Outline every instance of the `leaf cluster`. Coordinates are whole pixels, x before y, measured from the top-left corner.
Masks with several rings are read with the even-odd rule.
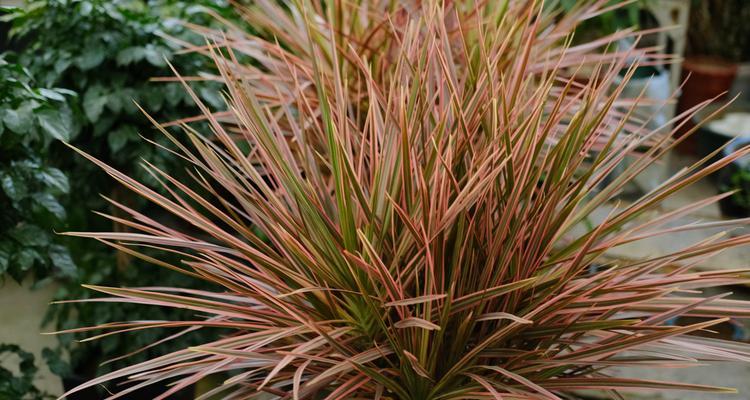
[[[31,1],[26,7],[4,17],[13,23],[12,37],[24,47],[18,60],[33,73],[36,79],[46,85],[63,87],[80,94],[74,117],[82,127],[82,136],[77,137],[74,132],[68,139],[75,143],[91,143],[87,149],[117,164],[138,171],[137,164],[142,157],[159,165],[169,164],[168,157],[154,154],[151,148],[142,144],[138,134],[149,136],[151,129],[139,118],[138,103],[148,108],[165,121],[185,115],[194,104],[176,84],[150,82],[152,78],[169,74],[166,62],[173,61],[187,74],[196,74],[207,65],[203,57],[174,55],[180,46],[168,37],[176,37],[189,41],[201,41],[200,37],[183,26],[180,21],[191,18],[203,23],[207,17],[200,12],[210,7],[220,8],[222,2],[209,0],[199,3],[166,0],[146,2],[135,0],[102,1],[92,0]],[[203,84],[199,90],[217,107],[222,106],[210,84]]]
[[[39,281],[48,278],[75,278],[75,266],[67,249],[54,238],[49,227],[58,225],[68,217],[63,204],[71,190],[67,175],[47,161],[46,156],[53,141],[68,139],[75,123],[72,116],[71,104],[75,99],[75,92],[59,88],[38,87],[29,70],[15,63],[9,62],[4,57],[0,59],[0,156],[0,207],[3,211],[0,215],[0,275],[7,274],[19,282],[31,272]]]
[[[41,283],[61,278],[56,298],[86,297],[80,283],[147,285],[157,280],[184,287],[194,285],[181,275],[158,269],[148,274],[136,273],[139,261],[104,246],[71,238],[61,238],[52,232],[68,229],[109,229],[114,225],[92,218],[91,210],[107,207],[100,193],[138,210],[147,209],[146,203],[113,187],[109,178],[85,161],[72,155],[62,141],[78,146],[147,181],[156,182],[138,166],[143,160],[176,171],[181,163],[174,155],[157,151],[140,136],[166,143],[144,119],[136,104],[148,107],[161,122],[192,115],[196,112],[194,101],[174,82],[153,82],[154,78],[172,75],[166,62],[171,62],[184,73],[197,76],[211,64],[200,54],[177,54],[183,43],[200,43],[205,39],[184,24],[214,24],[217,16],[228,16],[227,3],[221,0],[186,1],[166,0],[46,0],[28,2],[24,7],[7,10],[2,19],[12,24],[11,40],[18,52],[4,55],[14,63],[3,63],[3,101],[0,109],[2,136],[2,156],[0,202],[9,212],[3,214],[3,230],[0,234],[0,269],[20,281],[30,270]],[[164,333],[153,331],[129,338],[113,337],[100,343],[78,344],[76,335],[61,336],[61,347],[69,351],[75,373],[94,374],[100,362],[128,353],[158,340]],[[129,317],[144,318],[165,318],[165,311],[107,304],[65,304],[50,308],[45,320],[61,329]],[[202,78],[193,85],[203,99],[216,107],[222,107],[216,84]],[[100,367],[104,372],[117,363]]]

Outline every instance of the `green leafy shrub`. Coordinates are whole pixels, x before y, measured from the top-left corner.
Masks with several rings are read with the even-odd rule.
[[[154,138],[152,127],[144,123],[136,103],[146,107],[163,122],[188,115],[195,108],[192,101],[177,84],[151,82],[152,78],[171,74],[166,62],[171,59],[185,74],[196,74],[206,67],[206,58],[194,55],[177,56],[173,53],[181,47],[166,37],[173,36],[186,40],[203,40],[179,24],[180,19],[197,19],[197,23],[207,19],[199,13],[210,5],[217,7],[223,4],[220,0],[199,2],[119,0],[115,1],[63,0],[33,1],[23,9],[7,16],[14,26],[11,33],[16,40],[27,43],[18,60],[29,69],[37,80],[49,86],[63,87],[80,94],[80,101],[76,110],[76,117],[82,126],[81,133],[73,142],[119,166],[138,172],[137,164],[143,159],[163,167],[172,166],[173,157],[154,151],[153,146],[145,146],[138,135]],[[204,84],[198,88],[204,99],[217,107],[221,106],[215,86]],[[79,187],[86,199],[101,191],[94,185],[106,182],[98,180]],[[66,151],[54,156],[63,159]]]
[[[53,234],[50,227],[59,225],[68,218],[63,204],[69,193],[69,182],[67,176],[46,159],[50,146],[54,140],[67,140],[75,135],[76,129],[70,103],[75,100],[75,93],[66,89],[39,87],[28,70],[20,65],[0,57],[0,183],[0,276],[7,274],[20,283],[29,274],[33,275],[39,283],[55,278],[73,278],[76,274],[75,266],[68,251]]]
[[[570,36],[578,24],[597,14],[603,2],[587,2],[564,14],[537,1],[504,2],[293,2],[258,1],[241,10],[243,18],[263,35],[213,35],[212,55],[221,73],[230,112],[218,118],[204,105],[208,129],[185,127],[179,135],[162,132],[194,170],[186,181],[157,166],[143,166],[159,179],[158,190],[90,155],[79,151],[125,187],[160,207],[165,214],[136,212],[120,207],[132,232],[68,232],[70,236],[94,238],[212,286],[212,290],[192,290],[164,285],[144,287],[88,287],[107,296],[101,300],[194,311],[188,319],[173,313],[162,321],[116,321],[75,331],[96,331],[93,339],[169,325],[177,331],[223,329],[211,338],[99,377],[70,392],[120,379],[131,379],[132,386],[111,387],[121,396],[146,386],[169,383],[161,399],[209,375],[231,376],[201,398],[284,399],[575,399],[579,389],[595,389],[617,400],[631,389],[684,389],[721,393],[732,389],[688,383],[663,382],[615,377],[611,367],[659,368],[695,365],[697,361],[749,361],[749,345],[695,335],[732,317],[750,317],[750,302],[693,296],[701,288],[742,282],[745,271],[693,271],[693,263],[729,247],[750,244],[750,235],[685,244],[681,250],[636,261],[611,261],[605,255],[613,247],[685,230],[735,226],[745,221],[679,225],[678,217],[719,200],[718,195],[661,215],[658,207],[665,198],[750,152],[748,147],[708,165],[708,158],[675,174],[669,181],[629,204],[610,202],[631,179],[680,143],[667,128],[651,131],[631,118],[640,100],[622,98],[623,86],[638,67],[628,61],[658,58],[651,48],[603,53],[597,45],[570,46]],[[154,247],[179,256],[180,262],[143,254]],[[608,180],[627,154],[635,158],[629,169]],[[588,64],[593,72],[583,83],[571,71]],[[634,34],[618,31],[599,42],[604,46]],[[669,323],[679,315],[700,320],[683,326]],[[698,107],[676,119],[678,124],[691,118]]]
[[[0,248],[0,265],[13,265],[11,272],[29,268],[12,257],[37,260],[39,279],[56,278],[45,271],[59,269],[64,272],[70,257],[56,256],[69,250],[78,268],[77,279],[61,283],[56,298],[88,298],[89,292],[80,288],[80,283],[147,285],[157,280],[181,287],[189,287],[195,283],[170,271],[152,268],[151,274],[137,273],[139,261],[102,245],[76,239],[53,237],[52,229],[128,229],[119,223],[92,218],[91,210],[104,209],[108,204],[99,194],[138,210],[148,211],[147,203],[114,186],[105,174],[75,156],[61,142],[51,143],[51,137],[58,137],[152,183],[157,182],[137,166],[144,161],[180,173],[183,162],[171,154],[159,151],[142,140],[141,136],[163,144],[168,143],[144,118],[135,103],[148,108],[159,121],[169,121],[194,114],[198,111],[193,101],[177,83],[153,82],[152,78],[172,76],[167,60],[186,74],[195,75],[210,66],[210,60],[199,54],[175,54],[181,47],[177,41],[202,43],[204,38],[185,27],[181,21],[210,25],[214,20],[206,11],[225,16],[228,12],[226,1],[219,0],[183,1],[169,0],[46,0],[28,2],[24,7],[10,10],[3,18],[12,23],[11,36],[20,50],[17,59],[40,86],[66,88],[61,91],[44,91],[51,96],[65,95],[69,105],[62,114],[50,113],[41,105],[32,110],[20,109],[37,129],[38,146],[29,148],[28,157],[3,169],[3,182],[21,182],[7,201],[13,203],[19,219],[35,222],[39,201],[51,214],[33,225],[29,223],[7,234],[15,242],[26,240],[35,245],[25,250]],[[135,351],[155,342],[168,333],[153,330],[127,338],[111,337],[97,343],[76,343],[81,335],[61,335],[62,348],[69,352],[74,373],[85,376],[117,367],[118,363],[98,365],[104,361]],[[46,319],[61,330],[84,324],[96,324],[115,319],[162,319],[167,317],[167,310],[97,303],[66,303],[50,308]],[[193,84],[202,99],[217,107],[223,106],[215,83],[201,81]],[[4,111],[7,119],[17,109],[8,107]],[[58,114],[63,120],[45,120]],[[149,349],[135,358],[151,354]],[[27,254],[38,247],[40,253]],[[46,99],[55,106],[57,99]]]

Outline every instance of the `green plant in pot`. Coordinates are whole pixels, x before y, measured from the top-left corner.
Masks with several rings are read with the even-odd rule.
[[[701,362],[750,361],[750,346],[697,335],[732,318],[750,317],[750,302],[694,295],[703,288],[742,283],[744,271],[695,271],[692,263],[728,248],[750,243],[750,235],[686,244],[678,251],[619,262],[605,257],[608,249],[678,231],[735,226],[744,221],[675,226],[680,216],[719,201],[715,197],[687,205],[677,212],[659,214],[660,202],[749,152],[748,147],[710,164],[705,159],[630,204],[609,202],[630,180],[680,143],[670,131],[645,129],[630,118],[639,101],[623,98],[619,71],[633,59],[649,58],[653,49],[603,52],[608,43],[634,33],[620,32],[603,38],[600,45],[570,46],[570,37],[577,24],[597,14],[603,2],[583,2],[565,14],[535,1],[483,2],[292,2],[261,1],[239,9],[242,17],[261,34],[210,32],[210,54],[219,69],[228,111],[218,115],[201,102],[208,129],[184,126],[179,135],[162,130],[174,150],[190,163],[190,178],[178,179],[173,172],[145,163],[161,191],[81,150],[77,151],[128,189],[170,214],[142,213],[121,207],[129,231],[67,232],[71,236],[93,238],[209,285],[209,289],[193,290],[154,283],[145,287],[87,286],[106,296],[99,300],[192,311],[190,318],[175,314],[159,320],[124,320],[75,330],[91,332],[93,339],[160,327],[217,332],[210,338],[97,377],[69,393],[104,384],[118,397],[167,382],[170,386],[157,398],[167,398],[209,375],[221,376],[218,386],[199,398],[444,400],[457,399],[572,399],[584,388],[619,400],[627,390],[696,390],[715,394],[733,391],[707,382],[665,382],[622,377],[613,367],[649,368],[691,366]],[[570,78],[562,69],[589,63],[602,73],[584,85]],[[638,154],[631,167],[600,188],[600,183],[630,153]],[[153,247],[178,256],[177,261],[144,253]],[[677,315],[699,319],[683,326],[670,324]],[[678,126],[692,115],[688,112],[677,119]],[[127,377],[130,385],[109,385]],[[632,78],[637,62],[623,78]]]

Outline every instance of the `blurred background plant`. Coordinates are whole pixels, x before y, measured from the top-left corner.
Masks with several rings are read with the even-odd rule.
[[[224,0],[179,1],[175,0],[47,0],[27,2],[23,7],[8,9],[1,19],[11,26],[6,49],[0,70],[3,76],[0,134],[3,157],[0,162],[0,206],[13,211],[4,213],[0,235],[0,270],[20,282],[29,275],[37,287],[54,280],[58,284],[56,299],[89,298],[81,283],[141,286],[157,282],[189,288],[194,283],[168,270],[143,265],[128,256],[96,243],[53,235],[53,229],[125,229],[116,223],[93,216],[90,210],[105,210],[108,204],[99,194],[141,211],[146,203],[114,187],[108,177],[88,162],[72,154],[62,141],[68,142],[146,181],[155,182],[140,166],[143,161],[180,173],[179,161],[168,152],[160,152],[140,137],[163,142],[135,104],[139,103],[159,122],[195,114],[195,105],[178,82],[152,82],[153,77],[172,76],[167,60],[183,74],[192,77],[209,66],[209,59],[198,54],[177,54],[180,47],[174,39],[200,43],[204,39],[184,26],[183,21],[210,26],[214,19],[210,14],[231,17],[231,9]],[[165,334],[157,331],[109,338],[96,343],[77,343],[78,335],[61,335],[59,348],[47,352],[54,370],[68,380],[78,381],[118,366],[117,362],[101,365],[103,361],[149,346]],[[44,320],[50,331],[117,320],[165,318],[163,309],[84,302],[61,304],[50,308]],[[215,83],[203,81],[191,83],[202,99],[216,108],[224,106]],[[134,358],[149,355],[148,349]]]
[[[740,62],[750,60],[750,26],[747,22],[750,18],[750,4],[745,0],[692,0],[691,5],[689,38],[687,52],[688,56],[710,56],[717,57],[730,62]]]
[[[732,195],[722,200],[720,204],[722,212],[725,216],[739,218],[747,217],[750,213],[750,157],[745,157],[723,169],[717,178],[718,186],[719,190],[723,192],[733,192]],[[750,144],[750,138],[745,137],[736,140],[729,144],[722,152],[726,154],[737,149]]]
[[[750,87],[750,68],[747,64],[750,59],[750,25],[746,23],[750,17],[750,2],[739,0],[715,0],[711,1],[691,0],[689,25],[682,79],[686,80],[679,102],[678,111],[683,111],[707,99],[716,98],[727,99],[726,93],[741,94],[738,103],[747,103],[750,99],[747,92]],[[699,143],[689,151],[705,153],[714,150],[716,146],[708,146],[704,143]],[[748,109],[747,104],[734,104],[733,109]],[[703,133],[704,136],[711,133]]]
[[[639,28],[641,21],[640,15],[649,0],[635,0],[626,5],[621,5],[603,13],[596,18],[592,18],[582,22],[576,29],[575,33],[574,42],[579,43],[585,43],[597,38],[622,30],[630,28]],[[560,8],[567,13],[572,11],[584,4],[578,0],[560,0]],[[608,0],[605,7],[611,7],[623,2],[616,0]],[[551,6],[556,2],[548,2]]]

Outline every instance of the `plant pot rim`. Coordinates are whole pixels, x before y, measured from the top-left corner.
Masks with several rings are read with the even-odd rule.
[[[697,56],[689,56],[684,59],[682,65],[684,69],[701,73],[715,75],[724,75],[728,76],[736,74],[738,64],[719,57],[699,55]]]

